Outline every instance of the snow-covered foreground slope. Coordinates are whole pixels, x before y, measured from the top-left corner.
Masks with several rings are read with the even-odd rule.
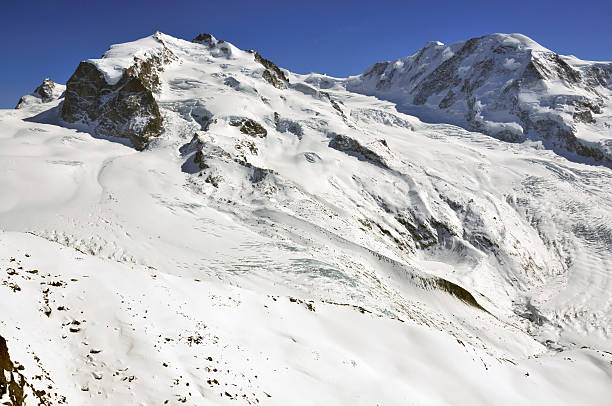
[[[611,394],[609,383],[610,353],[585,349],[518,361],[495,358],[439,331],[415,323],[378,316],[349,305],[304,301],[285,296],[265,295],[219,282],[173,276],[144,266],[130,266],[96,258],[28,234],[0,233],[0,259],[2,267],[12,271],[3,278],[14,291],[5,290],[0,297],[3,315],[0,327],[12,362],[25,368],[19,373],[26,378],[24,388],[45,391],[39,398],[54,404],[104,405],[111,404],[308,404],[394,405],[469,404],[555,405],[604,404]]]
[[[0,329],[12,361],[25,365],[26,389],[44,390],[54,405],[65,395],[67,404],[199,404],[231,402],[273,404],[605,404],[611,394],[612,308],[612,172],[606,167],[571,162],[532,143],[512,144],[447,124],[428,124],[396,111],[394,104],[345,90],[346,82],[320,75],[297,75],[281,70],[257,54],[202,34],[193,43],[159,34],[132,43],[113,46],[103,59],[83,62],[67,84],[65,97],[52,97],[0,112],[0,253],[2,286]]]

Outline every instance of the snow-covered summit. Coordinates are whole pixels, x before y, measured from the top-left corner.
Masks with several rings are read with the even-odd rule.
[[[275,64],[252,51],[242,51],[231,44],[208,35],[199,35],[192,43],[157,32],[153,35],[130,43],[114,45],[99,59],[92,59],[82,62],[67,83],[65,100],[61,108],[61,117],[64,122],[88,127],[98,135],[128,138],[136,148],[143,149],[154,139],[162,135],[166,128],[158,105],[175,91],[172,79],[164,80],[162,73],[167,69],[172,69],[175,74],[204,71],[202,66],[217,65],[225,69],[232,66],[240,70],[240,76],[257,77],[279,89],[286,88],[289,80]],[[234,77],[228,77],[226,85],[238,87],[239,83]],[[195,81],[188,87],[197,92],[202,90]],[[188,94],[188,100],[198,100],[199,96]]]
[[[612,140],[610,129],[612,122],[612,63],[586,62],[556,54],[522,34],[493,34],[448,45],[429,43],[414,55],[394,61],[374,64],[364,74],[349,79],[346,86],[349,90],[373,95],[396,102],[400,110],[417,115],[429,121],[454,123],[489,134],[506,141],[519,142],[529,139],[544,141],[545,146],[562,151],[569,151],[607,161],[612,160]]]
[[[493,34],[448,45],[433,41],[413,55],[394,61],[378,63],[369,68],[364,74],[346,79],[334,79],[335,83],[350,91],[376,96],[396,103],[400,111],[416,115],[427,121],[454,123],[510,142],[537,141],[561,154],[569,152],[608,162],[611,158],[612,142],[609,129],[612,122],[612,63],[588,62],[558,55],[521,34]],[[203,61],[215,61],[226,69],[230,66],[240,67],[240,72],[226,79],[232,83],[240,76],[258,77],[280,89],[288,87],[290,74],[253,51],[244,51],[209,34],[199,34],[191,43],[157,32],[151,36],[129,43],[114,45],[99,59],[84,61],[68,83],[67,101],[62,110],[63,121],[92,126],[94,131],[102,135],[114,134],[131,139],[140,149],[164,132],[164,128],[157,104],[164,96],[159,74],[170,64],[180,65],[186,70]],[[116,93],[110,102],[91,98],[106,92]],[[313,73],[305,82],[314,84],[321,90],[326,89]],[[126,94],[139,99],[137,105],[125,106]],[[96,90],[92,96],[88,90],[94,81]],[[129,91],[120,91],[131,79]],[[119,111],[132,110],[129,118]],[[95,75],[103,75],[104,81],[96,80]],[[106,106],[98,112],[92,106]],[[143,88],[133,92],[133,85]]]

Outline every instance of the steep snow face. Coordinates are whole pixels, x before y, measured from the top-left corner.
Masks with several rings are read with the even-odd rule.
[[[230,402],[284,404],[297,397],[305,404],[447,404],[451,403],[490,404],[576,403],[577,398],[604,405],[610,397],[609,353],[612,348],[612,205],[612,174],[609,168],[570,161],[534,143],[508,143],[449,124],[428,124],[396,110],[396,104],[346,90],[353,81],[318,75],[296,75],[281,69],[255,52],[242,50],[206,34],[189,42],[158,33],[144,40],[113,46],[101,61],[84,61],[90,74],[77,76],[83,83],[94,77],[95,90],[79,112],[93,111],[121,128],[142,115],[129,113],[113,121],[116,106],[147,94],[157,107],[163,130],[147,139],[141,153],[109,136],[124,134],[110,131],[101,138],[92,120],[87,133],[57,125],[67,101],[53,100],[42,114],[39,106],[0,112],[0,230],[0,256],[9,270],[2,278],[2,306],[16,315],[0,324],[12,360],[26,363],[27,383],[44,367],[70,404],[158,402],[202,404]],[[466,46],[429,43],[420,58],[428,76]],[[507,45],[519,53],[544,52],[523,36],[510,36]],[[22,332],[43,325],[45,339],[25,339]],[[499,68],[529,62],[518,57],[513,61],[499,60]],[[139,89],[136,96],[121,89],[129,82]],[[53,353],[70,360],[68,369]],[[585,380],[560,379],[578,374]]]
[[[161,39],[161,33],[158,32],[153,35],[132,42],[112,45],[103,55],[101,59],[90,59],[85,61],[95,66],[99,71],[103,73],[107,84],[112,85],[117,84],[124,74],[127,69],[134,65],[135,60],[146,60],[157,57],[168,51]]]
[[[437,122],[452,122],[506,141],[519,142],[526,139],[541,140],[550,148],[573,152],[599,160],[612,161],[612,63],[586,62],[573,57],[560,56],[520,34],[493,34],[446,46],[440,43],[430,43],[412,56],[394,61],[375,64],[364,73],[347,81],[347,88],[352,91],[373,95],[396,102],[400,111],[416,114],[425,119]]]

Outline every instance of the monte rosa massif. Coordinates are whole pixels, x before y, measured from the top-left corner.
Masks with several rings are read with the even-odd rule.
[[[375,64],[360,75],[344,78],[288,72],[256,51],[245,51],[205,33],[188,42],[159,32],[137,41],[112,46],[101,58],[82,61],[64,86],[47,79],[13,109],[0,112],[0,404],[9,405],[609,405],[612,392],[612,64],[559,55],[520,34],[493,34],[449,45],[433,42],[407,58]]]

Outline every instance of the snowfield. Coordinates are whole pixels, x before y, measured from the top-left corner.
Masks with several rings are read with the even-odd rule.
[[[612,173],[608,164],[561,153],[535,137],[515,144],[447,123],[426,123],[402,112],[404,105],[360,93],[355,78],[341,79],[316,74],[300,75],[284,71],[255,53],[205,35],[193,43],[158,33],[142,40],[112,46],[102,59],[86,61],[98,71],[61,85],[24,97],[17,110],[0,110],[0,389],[0,400],[9,404],[128,405],[288,404],[313,405],[607,405],[612,394]],[[109,118],[120,133],[142,129],[158,113],[164,128],[160,136],[141,135],[139,152],[127,138],[109,135]],[[98,105],[79,97],[75,82],[106,86]],[[112,115],[115,106],[132,106],[134,101],[152,100],[148,109],[132,109],[133,116]],[[500,64],[509,76],[525,62],[500,56]],[[429,43],[433,58],[452,58],[440,43]],[[70,103],[77,121],[65,122],[67,97]],[[507,36],[505,46],[515,46],[516,36]],[[466,64],[458,72],[468,76],[471,67]]]
[[[411,321],[404,322],[364,311],[350,305],[303,301],[289,296],[264,294],[215,281],[173,276],[143,266],[130,266],[90,256],[28,234],[3,232],[0,248],[3,267],[21,268],[9,280],[22,289],[14,294],[4,293],[0,298],[4,312],[1,327],[13,360],[19,360],[25,372],[34,384],[47,389],[49,402],[98,405],[115,404],[218,404],[387,404],[392,405],[473,404],[604,404],[609,395],[610,354],[588,348],[515,361],[493,357],[444,333]]]

